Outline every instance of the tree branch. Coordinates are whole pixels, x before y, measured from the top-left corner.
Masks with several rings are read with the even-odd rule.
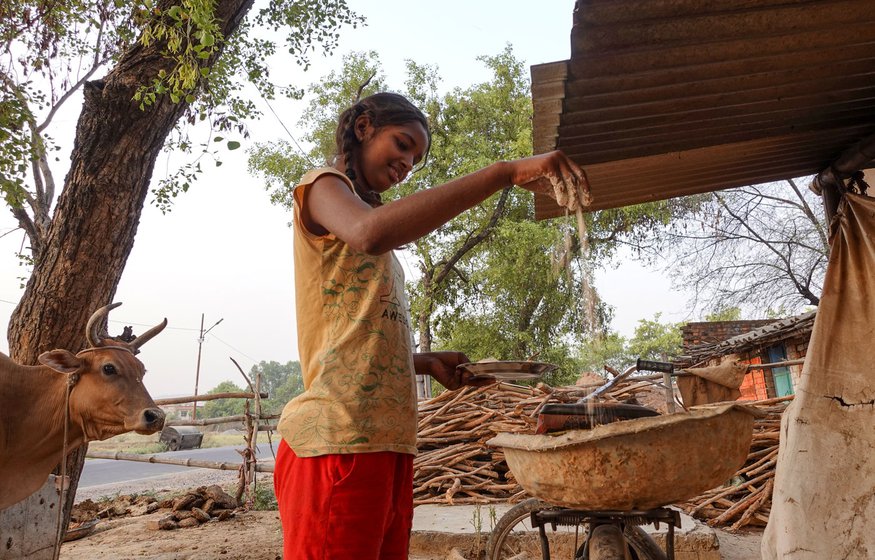
[[[105,21],[101,21],[100,28],[98,32],[97,43],[95,47],[95,54],[91,68],[87,71],[85,75],[63,94],[59,100],[53,105],[45,119],[40,125],[36,127],[35,132],[40,133],[49,126],[53,117],[63,104],[91,78],[91,76],[107,61],[99,58],[100,51],[99,46],[103,33]]]
[[[20,226],[24,230],[31,242],[31,248],[34,258],[36,258],[41,248],[41,239],[37,232],[35,225],[31,218],[23,208],[11,208],[12,213],[18,222]]]
[[[799,188],[792,179],[788,179],[787,181],[799,198],[801,202],[803,212],[815,228],[821,240],[822,246],[825,251],[828,250],[829,245],[826,233],[820,220],[818,220],[812,209],[804,198]]]
[[[488,222],[475,236],[468,238],[464,244],[456,250],[452,256],[446,261],[442,265],[439,272],[435,275],[434,284],[440,284],[452,270],[457,262],[466,254],[483,241],[491,234],[504,211],[512,186],[503,190]]]
[[[771,244],[749,225],[745,219],[733,212],[722,198],[718,194],[717,198],[723,208],[735,219],[760,242],[762,243],[782,261],[784,262],[789,270],[789,263],[784,255],[776,249]]]

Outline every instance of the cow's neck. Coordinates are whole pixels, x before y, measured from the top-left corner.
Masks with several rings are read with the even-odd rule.
[[[0,353],[0,395],[4,404],[0,408],[0,510],[20,501],[40,488],[54,467],[61,462],[64,439],[64,415],[67,377],[42,366],[19,366]],[[67,448],[71,449],[83,444],[84,438],[79,420],[70,418],[67,437]]]
[[[0,395],[15,395],[0,413],[6,442],[20,441],[28,442],[27,456],[33,457],[34,453],[45,455],[48,460],[60,458],[64,441],[64,425],[66,404],[67,376],[43,366],[15,366],[13,371],[6,371],[6,375],[0,375]],[[68,450],[73,449],[83,444],[85,439],[80,422],[75,418],[71,417],[68,424],[66,441]],[[0,369],[15,363],[5,356],[0,355]]]

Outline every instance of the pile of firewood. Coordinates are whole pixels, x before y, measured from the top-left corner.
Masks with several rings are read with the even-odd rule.
[[[499,431],[520,432],[532,432],[535,419],[531,413],[545,394],[542,390],[503,384],[479,389],[467,387],[455,392],[446,392],[419,405],[418,441],[419,453],[414,461],[414,504],[442,503],[457,504],[486,503],[511,499],[522,491],[513,479],[499,450],[486,447],[484,443]]]
[[[542,385],[531,387],[500,383],[493,386],[478,388],[467,387],[457,391],[444,393],[419,405],[418,442],[419,454],[414,461],[414,504],[478,504],[521,500],[527,497],[510,472],[500,450],[487,447],[484,443],[500,432],[523,433],[534,433],[538,411],[547,402],[573,402],[592,391],[594,387],[574,387],[552,388]],[[619,383],[615,390],[626,398],[634,397],[637,389],[630,390],[631,383]]]
[[[157,519],[150,520],[147,525],[151,530],[170,530],[180,528],[195,527],[202,523],[213,521],[222,521],[233,517],[237,504],[235,498],[224,492],[218,484],[205,487],[200,487],[177,498],[165,500],[157,503],[155,510],[164,508],[171,510],[170,513]]]
[[[780,432],[781,417],[790,398],[785,397],[750,403],[765,413],[764,417],[755,419],[753,438],[748,458],[744,465],[735,475],[729,484],[708,491],[678,506],[692,516],[705,520],[710,526],[728,527],[731,531],[746,526],[766,526],[771,506]]]

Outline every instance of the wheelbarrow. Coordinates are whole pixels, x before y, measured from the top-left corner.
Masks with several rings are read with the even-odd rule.
[[[501,433],[486,443],[503,450],[509,467],[517,481],[531,495],[551,503],[572,508],[615,510],[649,509],[685,500],[726,481],[743,465],[748,455],[753,432],[753,420],[760,413],[754,408],[738,403],[723,403],[692,408],[687,412],[640,418],[596,426],[589,430],[574,430],[554,436]]]
[[[550,554],[545,526],[588,524],[590,528],[589,537],[573,558],[636,558],[640,560],[674,559],[674,528],[680,526],[679,513],[663,506],[685,500],[726,482],[744,463],[748,455],[753,432],[753,420],[761,413],[754,408],[732,402],[692,408],[688,411],[669,415],[644,417],[595,426],[588,430],[574,430],[555,435],[500,434],[488,441],[488,445],[501,448],[513,475],[523,488],[535,498],[518,504],[501,519],[487,546],[487,559],[492,560],[528,557],[515,554],[507,543],[513,527],[528,516],[540,534],[542,559],[549,560]],[[664,554],[638,525],[666,522],[669,531]],[[602,537],[609,553],[595,552]],[[633,549],[630,557],[625,549],[624,540]]]

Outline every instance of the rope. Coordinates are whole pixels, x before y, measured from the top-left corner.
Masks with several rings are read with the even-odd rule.
[[[60,465],[60,487],[58,505],[58,512],[55,554],[54,558],[57,559],[60,551],[60,547],[63,537],[63,511],[68,488],[66,484],[67,460],[68,429],[70,413],[69,408],[70,397],[74,386],[77,382],[79,378],[78,373],[68,374],[65,394],[64,413],[63,440]]]
[[[101,346],[97,347],[88,348],[80,351],[75,355],[77,355],[88,352],[111,349],[118,350],[123,350],[128,352],[132,354],[136,354],[128,347],[124,346]]]
[[[69,437],[69,429],[70,411],[69,407],[72,390],[79,379],[79,373],[68,374],[65,394],[64,411],[63,441],[61,454],[60,469],[60,486],[58,502],[58,510],[56,540],[54,559],[57,560],[60,552],[60,545],[64,536],[63,523],[63,512],[68,490],[67,479],[67,449]],[[107,346],[95,347],[82,350],[76,354],[77,356],[84,353],[99,350],[112,349],[129,351],[127,352],[134,354],[131,348],[124,346],[117,346]]]

